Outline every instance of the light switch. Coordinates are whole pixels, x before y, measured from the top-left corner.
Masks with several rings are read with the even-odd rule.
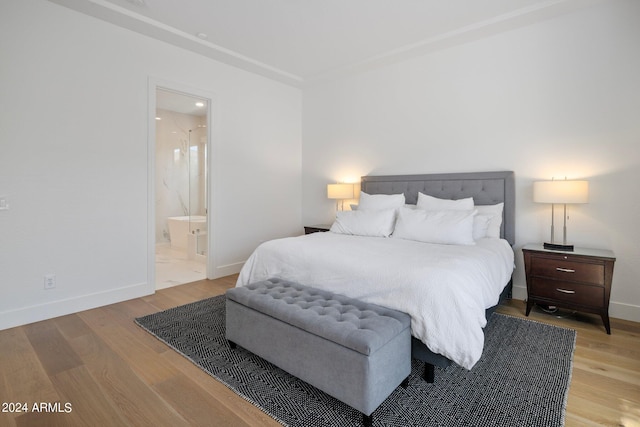
[[[8,210],[9,208],[9,206],[5,197],[0,197],[0,210]]]

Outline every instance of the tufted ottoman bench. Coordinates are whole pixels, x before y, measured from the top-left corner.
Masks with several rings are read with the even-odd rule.
[[[401,383],[405,388],[410,373],[411,353],[410,318],[407,314],[325,291],[278,279],[272,279],[230,289],[226,292],[226,337],[233,348],[237,344],[363,413],[364,425],[371,425],[371,414]]]

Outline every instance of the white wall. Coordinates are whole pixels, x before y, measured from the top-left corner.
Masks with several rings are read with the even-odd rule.
[[[153,78],[189,86],[215,94],[214,167],[211,177],[219,204],[215,211],[215,234],[220,251],[213,274],[238,268],[261,240],[301,233],[301,90],[222,64],[42,0],[4,0],[0,5],[0,195],[6,199],[11,209],[0,211],[0,329],[47,318],[154,292],[148,276],[148,166],[147,143],[148,80]],[[57,289],[43,291],[43,275],[53,273],[57,274]]]
[[[613,249],[617,256],[610,309],[612,316],[640,321],[640,226],[640,201],[638,189],[640,173],[640,2],[631,0],[604,3],[546,21],[353,76],[305,89],[303,95],[303,223],[310,224],[332,221],[335,203],[326,199],[326,184],[369,174],[395,174],[511,170],[516,173],[517,225],[515,296],[523,300],[527,296],[520,248],[524,243],[548,240],[550,207],[532,203],[532,181],[560,177],[590,180],[590,203],[569,208],[569,240],[581,246]]]

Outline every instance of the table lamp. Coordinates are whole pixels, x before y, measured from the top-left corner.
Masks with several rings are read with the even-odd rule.
[[[343,210],[343,204],[345,199],[354,199],[354,185],[346,183],[337,183],[335,184],[328,184],[327,189],[327,197],[330,199],[336,199],[336,210]],[[342,209],[337,209],[341,203]]]
[[[544,248],[549,249],[563,251],[574,251],[574,245],[567,243],[567,230],[566,226],[567,212],[566,214],[567,204],[579,204],[588,203],[588,181],[578,180],[568,180],[555,180],[534,182],[533,189],[533,196],[534,202],[541,203],[548,203],[552,205],[551,238],[550,242],[544,242]],[[563,240],[561,244],[554,242],[554,204],[564,204],[564,210]]]

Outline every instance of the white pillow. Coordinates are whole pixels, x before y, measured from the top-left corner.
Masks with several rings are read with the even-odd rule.
[[[427,210],[474,210],[474,205],[473,199],[472,197],[457,200],[441,199],[418,192],[417,208]]]
[[[487,215],[483,215],[477,214],[474,216],[473,227],[473,239],[476,241],[487,237],[487,233],[492,217],[493,216]]]
[[[396,209],[403,206],[405,203],[405,198],[404,194],[385,195],[381,194],[370,195],[364,192],[361,192],[358,206],[358,210],[379,210]]]
[[[473,232],[473,222],[476,210],[461,211],[449,210],[431,211],[416,209],[401,208],[398,212],[398,216],[392,237],[419,241],[429,243],[467,245],[474,245]]]
[[[370,210],[368,211],[359,209],[355,211],[338,211],[336,214],[336,219],[330,229],[331,232],[342,234],[376,237],[388,237],[393,232],[396,214],[394,209],[380,210]]]
[[[486,238],[500,238],[500,230],[503,218],[503,211],[504,203],[498,203],[500,204],[491,205],[475,206],[475,209],[478,211],[478,215],[485,215],[490,217],[489,224],[486,233]]]

